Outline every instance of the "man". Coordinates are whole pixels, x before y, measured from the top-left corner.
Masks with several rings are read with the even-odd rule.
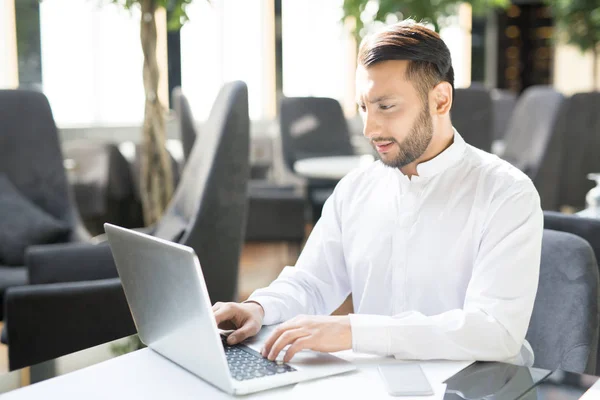
[[[499,360],[526,365],[533,364],[533,353],[525,338],[536,294],[539,274],[543,220],[539,197],[531,181],[514,167],[494,156],[469,146],[453,128],[449,114],[453,98],[453,71],[448,48],[435,32],[416,24],[400,23],[362,42],[358,57],[357,80],[358,101],[364,120],[364,134],[378,151],[381,160],[349,174],[342,179],[329,199],[294,268],[288,266],[269,287],[255,291],[246,303],[217,303],[213,308],[219,327],[236,329],[228,339],[231,345],[257,333],[261,326],[283,322],[266,342],[263,355],[272,360],[289,344],[283,361],[288,361],[299,351],[305,349],[328,352],[345,350],[395,356],[403,359]],[[353,293],[354,313],[348,316],[329,316],[349,294]]]

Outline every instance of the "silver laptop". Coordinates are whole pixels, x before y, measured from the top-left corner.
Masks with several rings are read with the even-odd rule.
[[[307,351],[298,352],[290,363],[278,361],[272,362],[262,357],[258,351],[268,332],[263,332],[265,328],[255,337],[240,345],[228,346],[217,327],[199,260],[191,248],[163,240],[144,234],[109,224],[104,224],[105,229],[129,306],[141,341],[153,350],[227,393],[236,394],[245,394],[354,370],[355,368],[351,363],[329,354]]]

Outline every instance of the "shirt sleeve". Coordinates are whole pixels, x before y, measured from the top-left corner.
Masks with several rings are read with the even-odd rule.
[[[270,325],[285,321],[301,314],[328,315],[337,309],[350,293],[350,287],[343,252],[339,211],[341,205],[339,184],[324,205],[322,215],[311,233],[295,267],[286,266],[274,283],[265,288],[256,290],[247,300],[259,303],[264,309],[264,325]]]
[[[451,310],[438,315],[426,316],[419,312],[411,311],[392,316],[350,315],[354,351],[395,356],[402,359],[435,359],[492,361],[509,360],[517,357],[524,343],[533,308],[538,285],[543,227],[543,217],[539,197],[532,184],[529,182],[491,206],[484,227],[471,278],[468,285],[463,308]]]

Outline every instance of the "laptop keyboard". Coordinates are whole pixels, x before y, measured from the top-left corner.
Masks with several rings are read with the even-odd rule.
[[[244,345],[237,345],[231,346],[227,344],[223,336],[222,341],[224,348],[226,357],[231,374],[233,378],[239,381],[247,380],[286,373],[296,371],[295,369],[287,364],[268,360],[259,353]]]

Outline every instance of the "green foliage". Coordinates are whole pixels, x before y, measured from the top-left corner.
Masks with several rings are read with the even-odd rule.
[[[455,14],[460,3],[465,2],[471,4],[474,14],[482,15],[492,8],[502,7],[506,7],[510,4],[510,0],[392,0],[344,0],[343,9],[343,20],[350,19],[354,21],[355,25],[352,31],[358,43],[365,35],[364,24],[376,21],[385,22],[410,18],[420,22],[432,24],[435,30],[439,31],[440,27],[443,23],[445,18]],[[370,8],[376,8],[376,12],[371,16],[365,15]]]
[[[169,30],[179,30],[189,19],[185,8],[195,0],[153,0],[157,8],[166,8],[169,14],[169,18],[167,26]],[[137,6],[141,3],[141,0],[108,0],[111,2],[122,6],[126,9],[130,9]]]
[[[583,51],[591,50],[598,51],[598,46],[600,42],[600,4],[599,0],[546,0],[552,9],[553,15],[557,24],[566,35],[568,42],[577,46]]]

